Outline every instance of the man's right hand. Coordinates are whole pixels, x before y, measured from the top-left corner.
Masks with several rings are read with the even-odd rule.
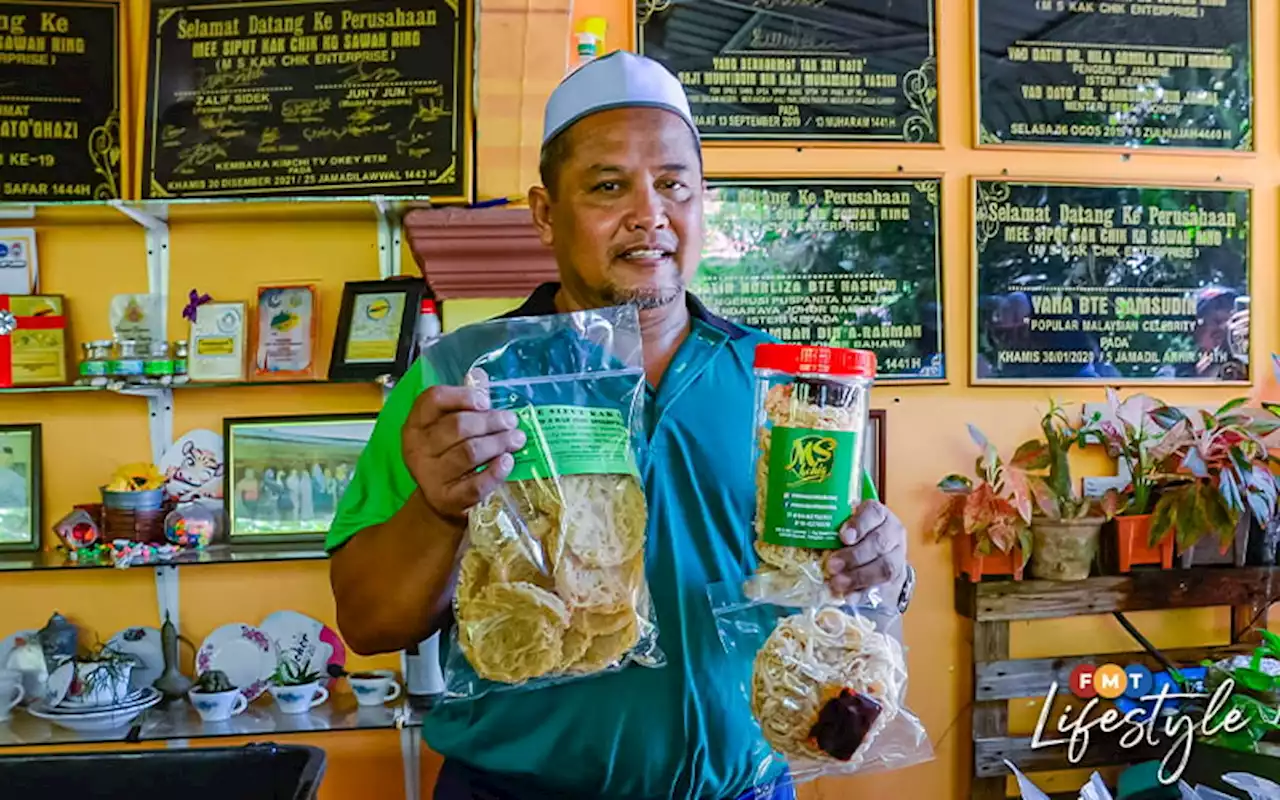
[[[404,460],[432,510],[445,519],[461,522],[468,510],[486,497],[503,482],[515,464],[512,454],[524,447],[526,436],[518,428],[514,412],[492,410],[487,389],[480,387],[432,386],[418,397],[402,430],[402,447]]]

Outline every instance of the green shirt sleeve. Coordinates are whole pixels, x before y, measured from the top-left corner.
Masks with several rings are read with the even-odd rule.
[[[325,547],[330,554],[363,529],[383,523],[396,514],[415,490],[416,484],[404,462],[401,443],[402,429],[417,397],[428,387],[421,361],[411,366],[390,393],[378,417],[369,441],[358,460],[354,476],[338,505],[334,519],[326,538]]]

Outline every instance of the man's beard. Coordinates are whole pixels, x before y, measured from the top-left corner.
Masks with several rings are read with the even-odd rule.
[[[682,276],[677,276],[673,284],[654,287],[623,287],[611,284],[605,291],[607,301],[613,305],[633,305],[639,310],[649,310],[663,307],[679,299],[685,289],[685,284]]]

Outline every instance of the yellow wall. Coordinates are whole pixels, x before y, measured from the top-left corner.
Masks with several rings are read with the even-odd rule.
[[[949,386],[876,389],[875,406],[888,410],[888,501],[907,524],[920,583],[906,626],[912,682],[910,703],[923,719],[938,749],[935,762],[898,773],[820,782],[803,788],[804,800],[862,797],[962,798],[969,775],[967,628],[953,612],[949,551],[927,540],[923,525],[933,502],[932,485],[944,472],[967,469],[972,456],[962,422],[975,422],[1003,449],[1032,433],[1036,414],[1026,406],[1047,400],[1043,390],[967,387],[970,214],[969,176],[1063,179],[1090,177],[1129,181],[1222,181],[1254,185],[1254,294],[1262,299],[1276,297],[1276,192],[1280,171],[1276,102],[1278,6],[1257,1],[1256,156],[1182,156],[976,151],[971,146],[970,2],[939,2],[942,146],[934,148],[816,146],[708,148],[706,163],[710,175],[782,177],[936,174],[942,176]],[[245,208],[232,212],[182,211],[172,225],[171,333],[180,332],[180,299],[193,286],[224,300],[249,299],[259,283],[303,278],[321,282],[324,323],[321,350],[327,356],[343,280],[377,277],[374,225],[367,209],[345,206],[327,211],[290,206],[267,213]],[[149,458],[145,405],[140,399],[100,394],[0,395],[0,421],[44,423],[46,514],[54,520],[73,503],[96,499],[96,487],[116,464]],[[45,289],[68,295],[76,341],[108,335],[107,304],[112,293],[146,290],[142,235],[137,226],[101,211],[48,213],[37,222]],[[256,622],[273,609],[293,608],[335,624],[324,562],[275,565],[237,565],[184,569],[181,573],[182,634],[196,643],[222,622]],[[38,624],[54,609],[67,613],[104,637],[129,624],[155,624],[155,588],[149,571],[0,576],[0,634]],[[218,430],[222,416],[372,410],[380,403],[377,389],[365,386],[199,390],[175,393],[175,433],[202,426]],[[393,731],[277,738],[313,743],[327,750],[331,762],[322,797],[399,797],[399,743]],[[1015,656],[1062,652],[1059,642],[1080,641],[1093,648],[1132,650],[1107,617],[1016,627]],[[1212,611],[1142,616],[1139,622],[1159,646],[1226,638],[1224,614]],[[520,193],[533,167],[529,149],[514,146],[482,152],[479,167],[484,196]],[[1280,346],[1274,302],[1254,304],[1254,372],[1270,371],[1265,355]],[[604,13],[610,20],[609,45],[630,45],[628,0],[578,2],[577,14]],[[450,326],[507,309],[514,300],[449,302],[445,322]],[[1230,390],[1161,390],[1172,402],[1212,402],[1227,399]],[[1063,401],[1099,401],[1101,391],[1074,390],[1060,394]],[[530,0],[503,4],[507,15],[539,6]],[[526,88],[525,108],[540,106],[542,89]],[[486,84],[482,82],[478,126],[486,125]],[[423,771],[429,779],[436,762],[428,753]],[[497,57],[481,42],[481,59]],[[485,175],[512,175],[506,184]]]

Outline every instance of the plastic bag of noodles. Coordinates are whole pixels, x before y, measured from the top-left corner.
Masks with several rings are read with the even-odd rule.
[[[431,343],[422,356],[427,383],[487,386],[493,409],[514,411],[527,438],[504,485],[470,511],[453,606],[454,616],[444,668],[446,702],[501,689],[535,688],[621,668],[631,662],[654,667],[663,663],[644,567],[647,509],[639,468],[643,444],[644,371],[637,310],[628,306],[544,316],[504,318],[464,327]]]
[[[722,644],[740,666],[739,685],[768,746],[755,754],[754,773],[769,776],[785,770],[795,784],[825,776],[894,770],[931,760],[934,752],[922,722],[907,708],[907,666],[901,638],[901,617],[894,608],[861,604],[857,601],[835,602],[801,608],[748,595],[740,583],[717,583],[707,590]]]

